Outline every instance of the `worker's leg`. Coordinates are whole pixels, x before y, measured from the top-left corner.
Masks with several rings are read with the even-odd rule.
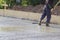
[[[45,18],[46,14],[46,8],[45,8],[40,20],[41,21]]]
[[[45,8],[40,20],[39,25],[41,25],[41,21],[45,18],[46,14],[46,8]]]
[[[51,10],[48,6],[47,8],[47,11],[46,16],[47,14],[46,26],[50,26],[49,25],[51,18]]]

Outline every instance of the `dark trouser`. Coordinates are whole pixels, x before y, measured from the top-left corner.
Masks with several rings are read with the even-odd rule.
[[[49,23],[50,23],[51,15],[51,10],[47,4],[46,6],[43,13],[41,17],[41,22],[47,15],[47,19],[46,22]]]

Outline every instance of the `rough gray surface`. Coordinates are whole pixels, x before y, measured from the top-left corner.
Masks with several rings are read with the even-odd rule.
[[[33,24],[31,23],[35,21],[24,20],[12,18],[6,17],[0,17],[0,40],[60,40],[60,30],[59,32],[60,28],[60,25],[50,24],[51,27],[46,27],[45,24],[42,24],[42,26],[40,26],[37,24]]]

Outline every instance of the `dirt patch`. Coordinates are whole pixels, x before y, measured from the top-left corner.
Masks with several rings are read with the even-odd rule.
[[[30,5],[26,7],[25,7],[18,5],[14,5],[12,9],[15,10],[22,11],[31,12],[38,13],[42,13],[43,11],[43,5],[38,5],[34,6]],[[54,10],[52,14],[56,15],[60,15],[60,6],[57,6],[55,10]]]

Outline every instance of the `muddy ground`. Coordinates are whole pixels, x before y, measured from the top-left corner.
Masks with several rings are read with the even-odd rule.
[[[34,6],[30,5],[26,7],[21,6],[17,5],[15,5],[11,8],[14,10],[22,11],[31,12],[38,13],[42,13],[43,11],[43,5],[38,5]],[[55,7],[57,8],[51,13],[55,15],[60,15],[60,6]]]

